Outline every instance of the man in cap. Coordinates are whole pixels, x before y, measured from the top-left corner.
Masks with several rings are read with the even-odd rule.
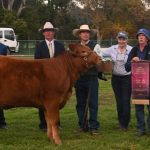
[[[58,29],[53,26],[51,22],[46,22],[43,27],[42,32],[45,39],[39,43],[36,49],[34,58],[37,59],[51,58],[56,57],[65,51],[64,45],[58,41],[54,39],[55,35],[55,33]],[[39,117],[40,121],[39,128],[44,131],[48,130],[47,129],[46,120],[45,121],[44,111],[43,109],[39,109]]]
[[[121,129],[123,131],[127,131],[130,120],[130,107],[131,89],[131,73],[126,71],[125,68],[125,64],[127,60],[129,54],[132,48],[129,44],[128,46],[128,36],[127,32],[123,31],[120,31],[117,36],[117,40],[118,44],[114,45],[113,45],[104,51],[103,52],[103,56],[110,57],[111,57],[112,61],[112,77],[111,82],[113,90],[115,95],[117,110],[117,114],[119,125],[119,129]]]
[[[126,64],[126,70],[129,71],[131,70],[131,64],[132,60],[134,62],[142,60],[149,60],[150,62],[150,34],[148,30],[144,28],[140,28],[142,29],[139,29],[136,35],[136,37],[138,41],[138,45],[134,47],[133,48],[130,53]],[[136,114],[137,122],[137,131],[136,135],[139,136],[141,136],[145,134],[146,132],[145,124],[144,113],[144,105],[135,105]],[[147,108],[148,106],[148,117],[147,122],[148,134],[150,134],[150,107],[148,104]]]
[[[6,124],[5,120],[4,113],[3,109],[0,109],[0,129],[6,129]],[[1,43],[0,44],[0,55],[7,55],[8,47]]]
[[[98,86],[99,88],[98,81],[98,72],[96,68],[95,67],[90,69],[85,73],[86,74],[81,75],[78,81],[76,82],[75,89],[76,94],[77,102],[76,108],[79,121],[79,127],[80,127],[77,131],[77,132],[81,132],[81,131],[85,132],[86,131],[90,131],[92,135],[94,135],[98,133],[99,126],[98,117]],[[101,56],[100,46],[94,42],[90,40],[90,37],[93,37],[96,33],[97,31],[94,29],[90,29],[88,25],[84,24],[85,25],[81,25],[79,29],[74,29],[73,31],[73,35],[79,38],[82,45],[86,45],[87,46],[92,50],[96,52],[97,54]],[[87,117],[88,111],[89,108],[89,118]]]

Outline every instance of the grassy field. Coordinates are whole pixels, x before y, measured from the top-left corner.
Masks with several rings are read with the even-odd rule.
[[[132,114],[131,121],[128,132],[123,132],[116,128],[118,124],[116,114],[116,107],[114,98],[109,79],[106,83],[105,81],[100,81],[99,100],[99,119],[101,123],[101,127],[99,131],[100,134],[94,137],[88,133],[76,134],[72,131],[78,127],[77,121],[77,117],[75,109],[76,102],[74,94],[70,99],[65,107],[61,111],[61,122],[63,129],[60,131],[61,137],[63,141],[63,145],[57,146],[50,142],[47,137],[46,134],[38,129],[39,120],[38,119],[37,109],[33,108],[20,108],[10,109],[5,111],[5,115],[8,126],[8,130],[0,130],[0,150],[150,150],[150,137],[146,135],[140,138],[139,138],[134,135],[136,130],[136,123],[134,107],[132,104]]]

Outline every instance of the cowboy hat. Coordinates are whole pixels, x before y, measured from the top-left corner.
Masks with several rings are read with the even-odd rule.
[[[90,29],[88,25],[84,24],[85,25],[81,25],[79,29],[74,29],[72,32],[74,36],[78,37],[80,33],[80,32],[85,31],[89,31],[92,38],[95,34],[96,36],[97,30],[95,29]]]
[[[54,31],[58,31],[58,28],[54,28],[54,27],[51,22],[46,22],[43,27],[44,28],[40,29],[42,32],[50,30]]]

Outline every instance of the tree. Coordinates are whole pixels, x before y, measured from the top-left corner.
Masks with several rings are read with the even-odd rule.
[[[27,8],[26,7],[27,0],[1,0],[0,2],[3,9],[6,10],[12,11],[16,12],[16,16],[19,17],[23,9]]]
[[[134,31],[134,32],[141,26],[143,26],[143,21],[145,18],[145,7],[141,0],[122,0],[124,1],[116,0],[78,0],[84,7],[83,11],[88,13],[90,15],[89,19],[90,19],[92,24],[99,30],[100,36],[97,37],[100,39],[103,37],[107,37],[109,35],[114,38],[119,30],[125,30],[130,32],[133,33],[132,31]],[[102,31],[105,29],[106,29],[106,31]]]
[[[55,26],[59,28],[59,32],[57,34],[57,38],[62,39],[68,39],[72,38],[72,27],[74,27],[76,22],[75,21],[75,20],[71,18],[68,12],[68,8],[71,0],[63,0],[65,1],[59,0],[48,0],[48,3],[45,5],[40,5],[39,3],[39,6],[36,11],[37,15],[40,16],[39,21],[38,23],[42,25],[46,22],[44,21],[51,21],[54,25]],[[39,28],[41,27],[40,25]]]

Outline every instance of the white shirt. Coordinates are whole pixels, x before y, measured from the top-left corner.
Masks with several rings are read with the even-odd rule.
[[[102,55],[105,57],[111,57],[112,61],[113,68],[112,72],[114,75],[118,75],[122,76],[131,74],[131,72],[127,72],[125,69],[125,64],[127,61],[128,56],[132,48],[132,47],[128,45],[126,46],[126,50],[124,54],[119,53],[119,45],[117,44],[118,45],[114,45],[107,49],[103,51],[102,50]]]
[[[49,42],[49,41],[45,39],[46,42],[49,49],[50,58],[54,57],[54,40],[53,40]],[[50,46],[51,44],[51,48],[49,48]]]

